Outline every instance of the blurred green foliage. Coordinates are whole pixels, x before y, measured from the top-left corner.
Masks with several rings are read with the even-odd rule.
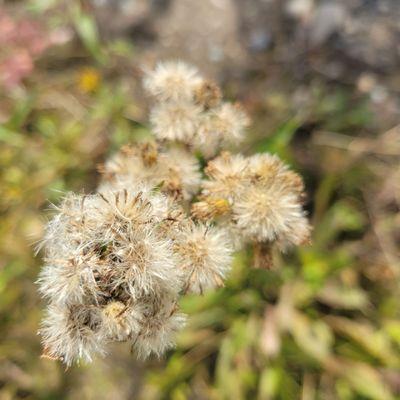
[[[287,160],[305,176],[309,198],[306,203],[314,225],[313,244],[286,255],[275,254],[276,268],[270,271],[253,269],[251,249],[237,254],[229,281],[224,289],[201,296],[187,296],[180,306],[190,316],[188,326],[178,339],[178,347],[163,360],[140,365],[130,356],[128,344],[115,346],[106,360],[64,371],[57,363],[40,358],[41,348],[36,332],[40,320],[41,306],[34,283],[40,266],[40,256],[35,257],[34,248],[42,233],[49,202],[57,203],[66,191],[91,191],[97,186],[96,166],[120,146],[149,134],[146,122],[146,108],[137,92],[138,80],[132,73],[136,55],[127,41],[101,43],[94,18],[75,2],[71,2],[67,19],[76,32],[77,42],[43,55],[36,69],[21,88],[3,93],[0,98],[2,123],[0,129],[0,346],[0,399],[24,398],[33,399],[91,398],[196,399],[368,399],[387,400],[400,398],[400,337],[398,267],[385,242],[397,217],[375,211],[377,183],[381,179],[374,160],[367,155],[352,154],[334,144],[318,144],[318,131],[343,133],[351,137],[360,131],[378,142],[380,137],[369,129],[373,116],[368,99],[355,93],[352,88],[331,85],[317,78],[310,84],[310,101],[301,109],[291,106],[291,90],[283,89],[278,102],[268,94],[258,107],[250,111],[256,119],[248,140],[247,152],[275,152]],[[29,3],[33,11],[48,11],[56,2],[42,0]],[[386,236],[378,236],[376,225],[378,219],[387,220]],[[385,161],[385,175],[398,165]],[[312,134],[300,135],[311,125],[319,126]],[[243,82],[244,92],[257,82]],[[81,54],[76,62],[66,62],[75,54]],[[60,21],[57,12],[48,24]]]

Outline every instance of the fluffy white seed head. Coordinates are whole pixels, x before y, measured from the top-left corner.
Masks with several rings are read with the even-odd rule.
[[[210,161],[205,170],[206,174],[211,179],[203,181],[203,194],[206,196],[211,196],[215,198],[224,198],[232,202],[233,200],[249,182],[249,159],[239,154],[233,155],[228,152],[223,152],[220,156]]]
[[[273,182],[271,186],[257,185],[252,186],[239,197],[232,207],[232,217],[235,224],[242,234],[247,240],[261,242],[278,242],[281,247],[285,248],[291,245],[298,245],[306,242],[309,236],[309,232],[308,223],[297,197],[292,191],[289,191],[278,182]]]
[[[120,290],[121,287],[131,298],[135,299],[145,294],[152,294],[164,289],[178,293],[181,287],[181,279],[180,272],[177,268],[171,250],[171,243],[167,240],[147,232],[147,235],[133,236],[129,239],[130,243],[123,241],[119,243],[113,251],[110,259],[115,261],[117,267],[111,266],[109,273],[111,280],[108,288],[111,292]]]
[[[150,306],[144,302],[154,303],[152,299],[167,293],[171,301],[176,301],[183,284],[182,273],[176,263],[171,240],[161,228],[170,214],[169,201],[162,195],[143,188],[136,191],[121,190],[86,196],[68,195],[58,209],[58,213],[48,225],[43,245],[45,252],[45,263],[38,281],[41,294],[50,300],[51,305],[41,331],[46,355],[53,358],[60,358],[69,365],[73,362],[82,359],[90,361],[93,353],[101,353],[107,341],[135,339],[145,328],[143,314]]]
[[[153,354],[159,357],[168,350],[175,346],[175,337],[177,332],[183,328],[186,322],[186,315],[180,313],[178,305],[175,299],[167,294],[152,297],[150,301],[144,301],[145,306],[143,313],[143,318],[140,332],[135,340],[133,349],[140,359],[145,359]]]
[[[228,145],[233,144],[238,144],[242,142],[244,138],[245,130],[248,126],[250,122],[249,118],[242,108],[239,104],[223,103],[221,106],[211,111],[211,118],[216,133],[220,136],[223,143]]]
[[[239,145],[245,139],[245,130],[248,126],[250,121],[248,117],[241,106],[237,104],[224,103],[221,105],[210,109],[203,113],[198,125],[197,133],[194,139],[194,146],[202,152],[206,158],[210,158],[216,155],[221,148],[228,148]]]
[[[242,142],[249,120],[241,106],[221,102],[221,91],[217,85],[200,77],[196,69],[179,62],[161,63],[153,71],[147,73],[144,83],[146,89],[157,101],[151,112],[150,121],[157,141],[124,148],[101,167],[102,181],[96,193],[91,196],[68,194],[56,209],[56,214],[48,224],[42,244],[44,251],[44,265],[38,279],[39,291],[50,303],[40,331],[44,347],[44,356],[62,360],[68,365],[80,360],[90,361],[95,354],[104,354],[106,343],[114,341],[129,341],[138,357],[160,356],[175,345],[175,335],[184,325],[186,316],[179,312],[179,296],[187,292],[198,293],[221,286],[230,269],[233,251],[250,242],[259,256],[257,265],[270,265],[271,243],[282,249],[308,241],[310,229],[302,207],[304,185],[301,177],[291,170],[276,156],[263,154],[246,157],[225,152],[209,162],[204,171],[207,179],[202,179],[199,162],[192,152],[200,150],[206,159],[213,157],[223,148],[229,148]],[[190,208],[195,221],[187,215]],[[198,202],[190,204],[196,195]]]
[[[81,305],[62,306],[58,304],[50,304],[47,310],[47,313],[42,323],[40,331],[44,348],[44,356],[54,359],[59,359],[69,366],[76,361],[82,360],[86,362],[91,362],[94,354],[105,355],[104,344],[100,335],[101,325],[101,316],[98,309],[94,307]]]
[[[197,132],[194,138],[194,147],[202,153],[205,158],[210,159],[216,155],[221,146],[221,136],[215,128],[214,120],[210,114],[210,112],[206,112],[200,117],[198,125]]]
[[[241,237],[243,243],[251,241],[262,242],[276,242],[281,249],[308,242],[310,234],[310,228],[302,207],[302,201],[304,185],[300,176],[292,171],[276,156],[268,154],[256,155],[246,158],[240,155],[232,155],[225,153],[209,163],[205,171],[210,179],[203,182],[201,201],[192,207],[192,211],[195,217],[206,220],[210,218],[220,217],[218,221],[230,231],[236,244],[238,243],[237,237]],[[228,205],[220,213],[215,212],[215,204]]]
[[[140,183],[144,183],[150,187],[159,187],[163,193],[174,198],[189,200],[199,189],[201,181],[200,167],[198,161],[195,156],[185,149],[177,147],[164,148],[153,144],[144,144],[142,145],[125,147],[105,164],[101,169],[103,176],[103,183],[102,187],[116,189],[130,188],[135,187]]]
[[[202,108],[194,103],[181,101],[179,102],[174,102],[160,103],[151,110],[150,117],[150,123],[155,137],[160,140],[175,141],[182,142],[187,144],[191,144],[198,129]]]
[[[207,158],[211,158],[222,148],[229,148],[243,142],[245,135],[245,130],[248,126],[250,121],[243,108],[238,104],[233,104],[226,102],[221,102],[222,97],[220,88],[212,81],[201,78],[196,69],[181,62],[167,62],[158,64],[153,72],[147,72],[144,82],[144,87],[157,101],[150,114],[150,121],[153,132],[156,138],[161,140],[182,142],[200,151]]]
[[[140,333],[141,325],[143,317],[143,306],[138,302],[126,304],[120,301],[110,301],[102,310],[102,327],[101,325],[102,333],[106,341],[123,341],[134,338]]]
[[[197,87],[201,84],[202,80],[196,68],[181,61],[168,61],[166,62],[158,63],[154,70],[146,73],[143,84],[145,89],[159,101],[189,101],[193,99]]]
[[[179,261],[179,264],[185,275],[185,290],[195,293],[202,293],[206,290],[222,286],[225,278],[231,267],[233,249],[228,235],[223,229],[208,225],[189,223],[181,229],[175,241],[174,249]]]
[[[46,265],[41,270],[38,281],[40,293],[45,297],[57,303],[69,305],[82,303],[86,295],[96,300],[99,294],[97,290],[97,285],[95,276],[100,262],[98,255],[93,252],[84,255],[79,249],[67,253],[57,253],[56,258],[48,257],[45,258]]]

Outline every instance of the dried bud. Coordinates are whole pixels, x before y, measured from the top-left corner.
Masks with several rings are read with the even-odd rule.
[[[213,198],[205,197],[204,201],[197,202],[193,204],[191,210],[192,214],[196,219],[203,220],[208,220],[227,214],[230,210],[230,204],[226,199],[222,198]]]
[[[195,101],[199,104],[203,106],[204,108],[209,109],[218,106],[221,100],[222,96],[221,90],[218,85],[214,82],[209,80],[205,80],[199,84],[195,91]]]
[[[156,144],[154,143],[149,142],[142,145],[141,150],[141,156],[145,167],[150,167],[154,165],[157,162],[158,158],[158,149]]]

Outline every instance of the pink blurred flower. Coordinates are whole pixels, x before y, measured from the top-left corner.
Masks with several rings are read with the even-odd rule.
[[[60,42],[60,38],[50,32],[38,21],[27,18],[15,19],[8,15],[5,11],[0,9],[0,85],[8,89],[20,85],[23,79],[31,74],[34,68],[34,60],[42,54],[47,48],[56,43]]]
[[[10,89],[16,86],[27,76],[33,71],[34,66],[32,58],[28,51],[23,49],[19,49],[5,59],[0,61],[0,72],[1,82],[5,88]]]

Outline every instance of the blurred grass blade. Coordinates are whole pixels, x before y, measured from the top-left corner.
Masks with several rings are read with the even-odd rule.
[[[101,64],[105,64],[106,60],[105,54],[102,49],[100,42],[98,30],[96,22],[93,16],[83,12],[79,6],[75,6],[72,11],[74,25],[77,32],[85,47],[94,58]]]

